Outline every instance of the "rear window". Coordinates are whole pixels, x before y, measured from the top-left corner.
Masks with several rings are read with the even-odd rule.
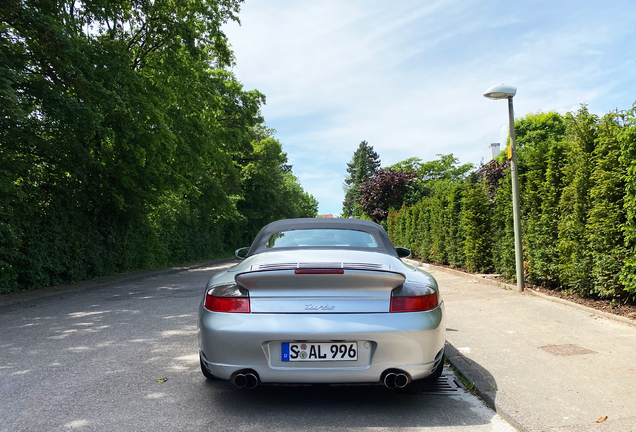
[[[369,233],[361,231],[338,229],[309,229],[305,230],[295,230],[278,232],[269,237],[266,248],[318,247],[346,247],[357,248],[361,247],[378,248],[377,240]]]

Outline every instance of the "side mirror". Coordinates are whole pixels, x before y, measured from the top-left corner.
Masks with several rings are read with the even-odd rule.
[[[240,260],[244,260],[246,257],[248,253],[250,248],[248,247],[242,247],[244,248],[240,248],[235,251],[235,256]]]
[[[411,255],[411,251],[409,249],[400,247],[396,247],[395,249],[399,258],[407,258]]]

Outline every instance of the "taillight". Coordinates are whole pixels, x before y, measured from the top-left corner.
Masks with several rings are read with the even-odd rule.
[[[226,285],[220,285],[212,287],[206,292],[204,307],[209,310],[214,312],[237,313],[250,313],[250,307],[249,294],[247,290],[235,284],[228,284]]]
[[[414,312],[432,310],[438,306],[438,298],[437,291],[431,286],[423,284],[405,283],[392,291],[390,307],[390,312]]]

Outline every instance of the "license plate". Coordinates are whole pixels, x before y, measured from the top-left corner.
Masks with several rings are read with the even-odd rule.
[[[341,342],[337,343],[334,342],[330,343],[282,343],[282,362],[291,361],[356,361],[358,355],[357,342]]]

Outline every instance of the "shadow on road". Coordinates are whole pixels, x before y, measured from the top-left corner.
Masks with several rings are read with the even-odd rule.
[[[227,382],[218,381],[206,383],[209,402],[233,418],[237,427],[248,429],[255,427],[272,430],[321,428],[319,429],[358,428],[410,428],[454,426],[468,426],[488,423],[488,419],[482,419],[476,416],[458,416],[457,412],[470,412],[470,403],[463,397],[398,393],[380,386],[260,386],[253,390],[245,390],[237,389]],[[216,427],[213,420],[210,424],[210,431]],[[268,415],[253,416],[256,412]]]

